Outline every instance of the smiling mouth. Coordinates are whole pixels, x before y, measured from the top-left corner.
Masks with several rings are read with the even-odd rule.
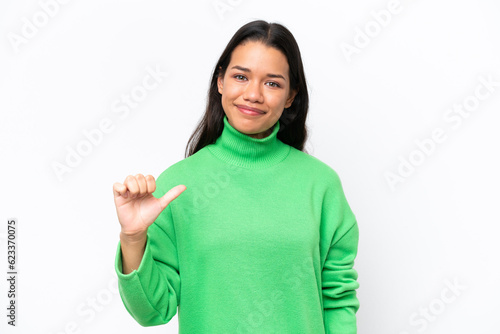
[[[261,115],[265,114],[265,112],[259,109],[254,108],[243,105],[237,105],[236,107],[243,113],[249,115]]]

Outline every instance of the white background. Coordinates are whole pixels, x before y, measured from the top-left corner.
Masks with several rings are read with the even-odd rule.
[[[500,333],[499,205],[500,83],[500,2],[491,0],[445,1],[358,1],[352,2],[231,0],[185,1],[42,1],[1,1],[0,6],[0,154],[1,158],[0,239],[2,277],[7,276],[6,245],[7,218],[18,218],[18,288],[17,328],[7,326],[7,280],[0,279],[1,333],[177,333],[177,315],[165,326],[143,328],[127,313],[118,294],[114,260],[120,230],[113,201],[112,184],[137,173],[157,175],[184,157],[185,144],[204,111],[209,80],[214,66],[228,41],[240,26],[255,19],[281,23],[291,29],[301,49],[310,93],[309,139],[305,149],[337,170],[360,227],[359,253],[354,266],[359,272],[358,332],[365,334],[464,333]],[[65,164],[70,151],[89,143],[83,132],[95,131],[106,118],[114,126],[90,147],[91,151],[60,176],[53,164]],[[126,115],[121,95],[139,91],[148,68],[169,73]],[[397,175],[404,159],[414,166],[391,187],[386,175]],[[451,113],[454,106],[466,104],[470,111],[465,118]],[[437,130],[446,138],[430,146],[429,141]],[[397,8],[389,17],[382,14],[388,7]],[[346,47],[357,48],[350,56],[341,50]],[[480,79],[492,81],[489,92]],[[416,142],[427,142],[427,149],[419,148]],[[35,30],[26,27],[35,23]]]

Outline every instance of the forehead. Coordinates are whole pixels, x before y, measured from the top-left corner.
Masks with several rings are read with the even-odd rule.
[[[239,65],[248,68],[253,72],[272,73],[281,74],[286,77],[288,77],[288,72],[289,66],[285,55],[279,50],[275,48],[267,46],[260,42],[256,41],[248,41],[239,45],[233,50],[230,63],[228,67],[230,70],[232,66]]]

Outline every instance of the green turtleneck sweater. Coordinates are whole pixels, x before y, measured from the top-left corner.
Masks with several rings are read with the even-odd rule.
[[[353,267],[357,252],[359,234],[357,221],[346,200],[338,174],[330,167],[316,158],[281,142],[277,137],[280,125],[277,121],[270,136],[259,139],[253,138],[234,129],[224,115],[224,129],[217,141],[167,168],[157,179],[157,187],[152,196],[159,198],[176,185],[185,184],[186,190],[171,202],[148,229],[144,256],[138,269],[126,275],[122,273],[121,246],[118,241],[115,264],[120,295],[126,309],[139,324],[146,326],[166,324],[178,312],[179,334],[218,334],[249,333],[352,334],[357,332],[356,313],[360,305],[355,291],[359,287],[357,271]]]

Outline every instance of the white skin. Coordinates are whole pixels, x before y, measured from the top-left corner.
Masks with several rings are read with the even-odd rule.
[[[233,51],[225,75],[218,78],[218,90],[222,97],[222,105],[230,125],[239,131],[254,138],[265,138],[272,132],[272,127],[280,118],[284,109],[290,107],[297,92],[290,91],[289,66],[285,55],[279,50],[257,41],[249,41],[236,47]],[[257,116],[248,115],[239,110],[237,106],[246,106],[259,109],[265,113]]]
[[[239,131],[255,138],[263,138],[269,135],[272,131],[271,127],[278,121],[284,109],[292,104],[296,91],[291,92],[288,74],[288,63],[286,58],[279,50],[266,46],[260,42],[247,42],[236,47],[233,51],[230,63],[223,78],[219,76],[218,83],[218,89],[222,96],[222,102],[223,108],[230,124]],[[126,275],[139,267],[143,256],[146,243],[148,227],[153,224],[163,210],[186,189],[185,185],[177,185],[160,198],[155,198],[152,194],[156,188],[155,178],[149,175],[138,174],[134,176],[128,175],[123,183],[116,182],[113,186],[114,200],[117,214],[121,229],[120,235],[123,271]],[[257,108],[265,113],[257,116],[246,115],[238,109],[237,105]]]

